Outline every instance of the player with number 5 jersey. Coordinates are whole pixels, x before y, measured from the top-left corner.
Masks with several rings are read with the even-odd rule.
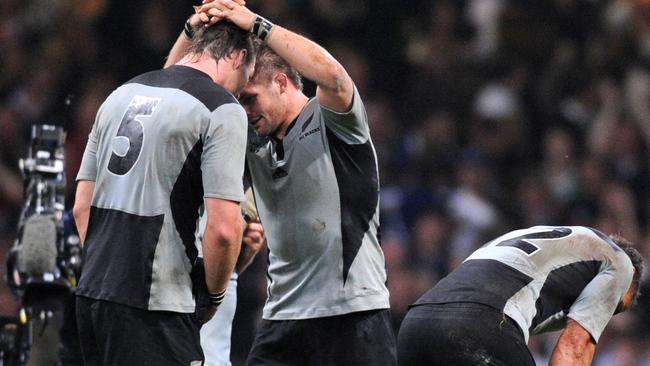
[[[254,70],[255,47],[249,34],[231,25],[223,24],[196,32],[187,55],[172,67],[143,74],[129,81],[111,93],[99,110],[87,144],[79,174],[75,206],[75,217],[84,246],[84,265],[77,291],[77,318],[84,363],[90,365],[192,365],[204,362],[199,340],[199,322],[209,319],[223,299],[238,256],[244,224],[240,214],[240,202],[244,200],[243,177],[247,132],[246,113],[233,95],[239,93]],[[207,213],[207,222],[201,245],[205,268],[198,271],[196,238],[199,214],[204,208]],[[206,288],[201,297],[209,300],[195,315],[197,290]]]
[[[535,365],[533,359],[526,346],[529,336],[549,331],[564,329],[552,354],[551,365],[590,365],[598,341],[606,325],[614,314],[629,309],[637,297],[642,268],[642,258],[626,239],[618,236],[609,237],[597,230],[579,226],[560,227],[537,226],[531,228],[512,231],[489,242],[469,256],[461,265],[420,298],[411,308],[402,324],[398,338],[399,363],[405,365]]]

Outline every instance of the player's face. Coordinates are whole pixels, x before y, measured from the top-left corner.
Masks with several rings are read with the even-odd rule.
[[[254,80],[248,83],[240,95],[240,101],[246,112],[249,123],[259,136],[273,136],[278,132],[283,121],[284,109],[283,101],[280,95],[280,88],[276,81]]]
[[[245,86],[249,81],[251,76],[254,74],[255,66],[255,60],[248,65],[242,66],[239,70],[238,78],[235,93],[235,95],[240,95],[242,92]]]

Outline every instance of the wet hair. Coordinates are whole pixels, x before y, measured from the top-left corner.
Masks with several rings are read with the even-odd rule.
[[[302,76],[297,71],[269,47],[263,44],[259,44],[257,51],[257,55],[255,72],[251,80],[257,81],[270,82],[275,73],[279,71],[287,75],[288,79],[292,82],[297,89],[303,90]]]
[[[637,299],[640,294],[639,287],[640,289],[640,280],[642,277],[644,269],[644,260],[642,256],[629,240],[617,234],[613,234],[608,237],[625,252],[630,259],[634,267],[635,271],[632,282],[632,286],[634,286],[635,290],[635,295],[634,302],[635,304]]]
[[[249,32],[245,31],[228,21],[220,21],[214,25],[207,27],[201,27],[197,30],[192,38],[190,46],[188,50],[189,53],[200,54],[204,52],[209,53],[216,61],[229,57],[233,53],[244,48],[247,52],[244,64],[249,65],[254,61],[256,52],[256,45],[253,40],[253,35]]]

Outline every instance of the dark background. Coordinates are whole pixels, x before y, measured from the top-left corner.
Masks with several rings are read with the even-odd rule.
[[[539,224],[593,226],[609,234],[618,232],[633,241],[648,258],[650,253],[650,1],[646,0],[457,0],[405,1],[317,0],[249,0],[248,6],[268,19],[311,38],[327,48],[350,72],[365,102],[380,163],[382,239],[388,265],[392,307],[396,329],[408,305],[482,243],[508,230]],[[30,126],[35,123],[63,124],[68,131],[67,148],[68,204],[71,208],[74,191],[74,179],[97,108],[114,88],[139,73],[159,68],[191,11],[192,1],[147,0],[0,0],[0,249],[4,252],[13,243],[22,197],[22,180],[16,161],[26,155]],[[595,365],[650,366],[649,342],[650,300],[643,296],[636,311],[616,316],[601,339]],[[239,306],[233,333],[233,362],[238,365],[247,353],[265,296],[265,256],[263,252],[239,281]],[[530,345],[540,365],[547,362],[557,334],[531,338]],[[15,314],[16,302],[4,285],[0,294],[0,314]],[[73,107],[67,112],[62,101],[72,94]],[[307,82],[307,93],[313,96],[314,86]]]

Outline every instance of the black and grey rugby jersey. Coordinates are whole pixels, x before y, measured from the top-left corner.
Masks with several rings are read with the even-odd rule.
[[[268,283],[268,297],[263,313],[264,319],[278,320],[316,318],[389,307],[384,256],[378,241],[379,219],[379,186],[376,154],[370,138],[366,113],[359,94],[355,89],[353,104],[349,113],[337,113],[320,106],[317,99],[311,99],[281,141],[265,138],[250,138],[247,162],[260,217],[266,231],[269,250]]]
[[[203,72],[184,66],[174,66],[167,69],[150,72],[137,77],[115,90],[100,108],[88,142],[77,180],[92,180],[96,182],[84,252],[84,266],[77,293],[91,298],[107,300],[144,309],[189,312],[195,311],[190,276],[191,266],[198,253],[195,243],[199,210],[205,197],[239,201],[244,200],[242,180],[247,133],[247,123],[244,110],[232,95]]]
[[[594,229],[577,226],[558,227],[546,226],[537,226],[531,228],[513,231],[491,241],[473,253],[455,270],[419,299],[416,304],[460,302],[475,302],[491,306],[511,317],[520,326],[527,342],[530,335],[563,328],[568,317],[575,320],[589,332],[596,342],[631,284],[634,269],[629,256],[605,235]]]

